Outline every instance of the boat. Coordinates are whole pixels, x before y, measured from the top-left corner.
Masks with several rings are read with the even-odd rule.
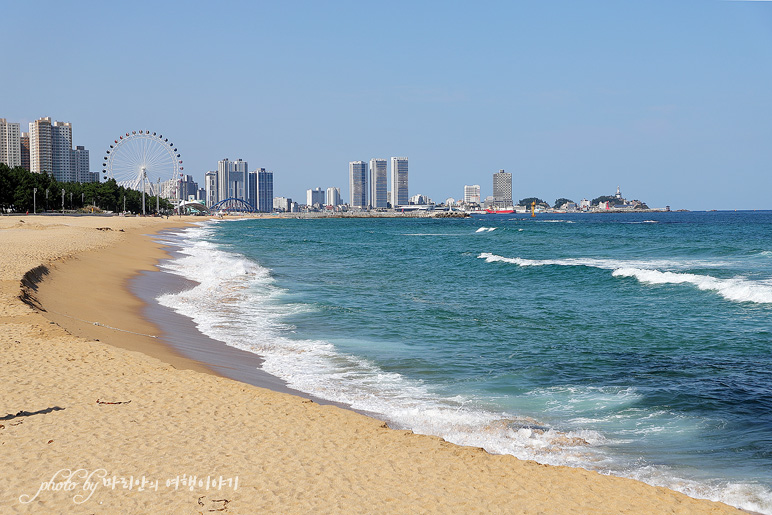
[[[486,207],[485,212],[489,214],[512,214],[516,212],[513,206],[509,208],[487,208]]]

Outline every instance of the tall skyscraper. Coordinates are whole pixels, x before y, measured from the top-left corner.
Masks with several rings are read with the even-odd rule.
[[[17,167],[22,165],[21,155],[20,130],[20,123],[7,122],[5,118],[0,118],[0,163],[4,163],[12,168]]]
[[[36,173],[52,173],[52,140],[51,142],[52,123],[50,117],[45,117],[29,123],[30,151],[30,171]]]
[[[387,161],[384,159],[376,159],[374,158],[370,160],[370,206],[373,208],[386,208],[388,200],[387,197]]]
[[[326,191],[326,205],[335,207],[342,205],[342,200],[339,188],[335,187],[329,187]]]
[[[248,166],[247,162],[240,159],[236,161],[229,161],[227,158],[218,162],[217,180],[218,202],[229,198],[233,198],[247,200],[247,182]]]
[[[29,171],[30,169],[30,141],[29,132],[22,132],[20,138],[21,166]]]
[[[354,161],[349,163],[349,179],[350,207],[367,208],[367,164],[363,161]]]
[[[213,171],[208,171],[205,175],[205,198],[206,206],[210,207],[217,203],[219,197],[218,193],[217,172]]]
[[[318,187],[316,189],[307,189],[306,205],[310,207],[317,205],[323,205],[325,202],[325,191]]]
[[[258,185],[258,171],[253,171],[248,173],[247,182],[247,189],[246,187],[247,195],[247,201],[253,209],[257,210],[258,206],[258,197],[257,193]]]
[[[407,205],[409,201],[408,186],[408,157],[391,157],[391,178],[392,182],[391,189],[392,200],[391,198],[392,208],[395,208],[399,205]]]
[[[68,122],[57,122],[52,123],[51,132],[52,166],[51,171],[55,179],[60,182],[76,182],[75,169],[72,163],[72,125]]]
[[[74,175],[74,180],[81,183],[92,182],[92,177],[90,173],[90,164],[89,151],[83,146],[76,146],[76,148],[71,151],[72,155],[71,159]]]
[[[260,168],[257,173],[257,191],[258,201],[257,210],[261,212],[271,212],[273,208],[273,172]]]
[[[495,207],[508,207],[513,205],[512,194],[512,174],[504,172],[504,170],[501,170],[497,173],[493,174],[493,194]]]
[[[464,185],[464,202],[468,204],[472,203],[475,204],[479,204],[481,199],[480,189],[480,185]]]

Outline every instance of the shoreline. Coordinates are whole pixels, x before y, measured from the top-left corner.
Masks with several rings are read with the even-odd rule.
[[[440,439],[387,428],[382,422],[353,412],[233,381],[214,374],[203,362],[168,353],[162,361],[137,352],[129,340],[158,347],[152,323],[144,319],[136,298],[132,304],[125,276],[151,271],[163,254],[159,244],[134,227],[123,235],[90,227],[73,229],[0,226],[3,262],[16,265],[3,267],[0,315],[0,371],[9,385],[0,420],[0,440],[10,471],[0,475],[1,500],[16,512],[93,512],[97,502],[100,512],[184,512],[225,508],[235,513],[332,511],[358,512],[365,502],[371,512],[404,513],[422,511],[560,513],[742,513],[724,504],[694,499],[670,490],[580,469],[547,466],[450,444]],[[53,315],[67,305],[75,291],[79,303],[90,302],[104,324],[142,334],[121,333],[116,346],[77,336],[78,323],[68,332],[17,299],[21,269],[36,269],[40,282],[30,284],[32,297]],[[104,470],[110,476],[161,479],[161,487],[152,492],[102,485],[87,502],[77,504],[71,491],[44,491],[31,503],[23,503],[60,468],[77,468],[91,471]],[[164,487],[164,479],[185,474],[240,480],[237,488],[211,489],[201,483],[182,488]],[[54,241],[67,247],[24,260],[34,246],[52,247]],[[108,329],[91,324],[90,329],[105,334],[100,340],[109,341]],[[112,269],[110,274],[93,273],[97,263]],[[120,309],[106,310],[108,302],[117,302]],[[101,218],[97,224],[118,222]],[[138,244],[143,238],[153,249]]]
[[[159,328],[158,340],[183,356],[203,364],[209,369],[204,371],[254,386],[309,399],[319,404],[333,405],[377,418],[377,415],[356,410],[345,404],[319,398],[310,394],[289,387],[284,380],[261,370],[263,360],[259,355],[230,346],[225,343],[212,338],[199,331],[192,319],[158,303],[157,298],[160,294],[185,291],[195,286],[195,282],[173,273],[161,269],[160,264],[181,256],[179,248],[173,240],[182,228],[162,229],[149,237],[164,249],[167,255],[156,263],[156,270],[143,270],[128,280],[127,287],[130,293],[142,301],[141,316]]]

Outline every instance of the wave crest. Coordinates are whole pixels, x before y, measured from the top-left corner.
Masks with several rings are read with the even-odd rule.
[[[629,261],[588,258],[573,258],[550,260],[536,260],[520,258],[509,258],[489,253],[482,253],[477,257],[488,262],[504,262],[523,267],[534,266],[576,266],[612,270],[613,277],[632,277],[642,283],[655,285],[670,284],[690,284],[703,291],[714,291],[729,301],[740,302],[749,302],[761,304],[772,304],[772,281],[753,280],[740,276],[726,279],[684,272],[662,271],[656,268],[687,268],[693,266],[715,266],[720,264],[710,263],[659,261]]]

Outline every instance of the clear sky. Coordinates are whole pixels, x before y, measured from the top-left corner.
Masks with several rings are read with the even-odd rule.
[[[147,129],[168,134],[183,155],[185,170],[203,185],[203,174],[223,158],[248,160],[250,171],[261,166],[274,172],[274,193],[304,203],[306,188],[337,186],[348,201],[348,161],[409,156],[409,194],[426,194],[436,201],[462,197],[464,184],[481,184],[483,198],[492,193],[492,174],[502,168],[513,174],[515,200],[535,195],[551,203],[560,196],[576,200],[614,193],[619,184],[626,198],[643,200],[653,207],[700,209],[772,209],[772,2],[707,0],[425,1],[287,1],[279,2],[7,2],[2,9],[2,32],[6,42],[0,84],[0,117],[25,124],[42,116],[73,123],[73,143],[89,148],[94,172],[112,140],[126,131]]]

